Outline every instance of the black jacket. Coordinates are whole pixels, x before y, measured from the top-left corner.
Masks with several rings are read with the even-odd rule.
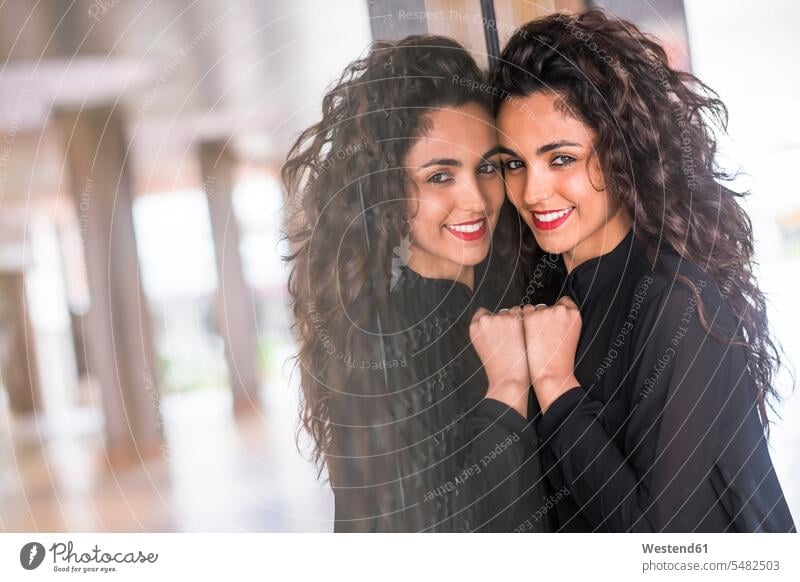
[[[743,348],[724,340],[742,332],[712,281],[697,267],[668,252],[660,254],[657,270],[652,269],[642,244],[630,233],[612,252],[580,265],[567,276],[564,291],[580,306],[582,329],[576,360],[576,377],[581,384],[556,400],[538,422],[538,433],[544,443],[546,475],[556,489],[566,487],[570,493],[554,507],[558,531],[794,532],[794,525],[775,473],[757,411],[755,391]],[[686,282],[691,282],[701,294],[699,303]],[[701,325],[699,305],[711,332]]]
[[[390,294],[388,308],[382,311],[381,329],[376,331],[373,320],[363,325],[365,331],[353,340],[355,360],[346,390],[331,396],[331,412],[334,457],[328,459],[335,497],[335,531],[513,531],[528,521],[527,531],[544,530],[547,519],[531,520],[544,501],[539,457],[530,455],[533,427],[519,413],[498,401],[484,399],[488,381],[469,339],[469,323],[477,306],[468,286],[452,281],[424,278],[404,267]]]

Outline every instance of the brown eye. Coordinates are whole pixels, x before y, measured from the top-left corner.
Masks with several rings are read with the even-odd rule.
[[[561,154],[554,157],[551,163],[552,166],[565,167],[570,165],[576,160],[573,157],[565,154]]]
[[[431,183],[435,183],[438,184],[447,182],[453,180],[451,175],[445,172],[437,172],[430,177],[427,181]]]
[[[478,168],[478,174],[497,174],[498,170],[497,166],[493,163],[485,163]]]
[[[525,163],[520,160],[516,159],[512,159],[506,161],[504,165],[506,169],[510,171],[514,171],[525,167]]]

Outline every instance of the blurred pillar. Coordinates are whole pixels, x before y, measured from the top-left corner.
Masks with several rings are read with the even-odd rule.
[[[245,281],[239,249],[240,235],[233,207],[233,192],[235,184],[235,158],[226,147],[226,141],[203,141],[198,148],[204,189],[207,196],[218,275],[218,326],[224,340],[225,352],[233,394],[235,412],[260,409],[259,386],[259,376],[257,362],[257,334],[251,294]]]
[[[141,284],[132,213],[132,184],[128,162],[128,144],[121,110],[108,106],[96,106],[74,111],[61,111],[58,116],[66,147],[87,274],[90,303],[89,311],[83,316],[85,345],[89,372],[100,387],[105,418],[106,451],[112,464],[124,464],[152,454],[162,446],[163,438],[155,359],[151,335],[151,322]]]
[[[425,15],[426,5],[425,0],[406,0],[400,3],[395,0],[369,0],[368,7],[373,40],[399,40],[409,35],[416,34],[424,34],[428,32]]]
[[[0,380],[8,393],[10,409],[15,413],[25,414],[30,413],[40,413],[42,404],[39,382],[33,332],[26,308],[26,298],[23,272],[0,272]]]

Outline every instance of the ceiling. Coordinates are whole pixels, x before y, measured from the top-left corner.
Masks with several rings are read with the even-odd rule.
[[[244,164],[278,165],[294,136],[317,117],[323,91],[351,59],[361,54],[371,40],[367,0],[275,0],[271,1],[175,0],[41,0],[37,2],[8,2],[0,5],[0,150],[0,221],[10,205],[48,200],[70,187],[65,169],[63,140],[53,119],[58,112],[105,104],[125,112],[137,194],[177,189],[200,184],[195,156],[197,142],[206,139],[231,139]]]

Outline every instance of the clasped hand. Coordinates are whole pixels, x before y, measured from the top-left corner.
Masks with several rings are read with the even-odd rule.
[[[543,414],[557,398],[579,384],[574,374],[575,358],[581,327],[580,311],[570,297],[562,297],[554,306],[532,306],[516,307],[496,313],[481,308],[476,311],[470,325],[471,340],[488,376],[489,384],[486,397],[501,401],[518,411],[523,417],[527,417],[527,393],[532,384]]]

